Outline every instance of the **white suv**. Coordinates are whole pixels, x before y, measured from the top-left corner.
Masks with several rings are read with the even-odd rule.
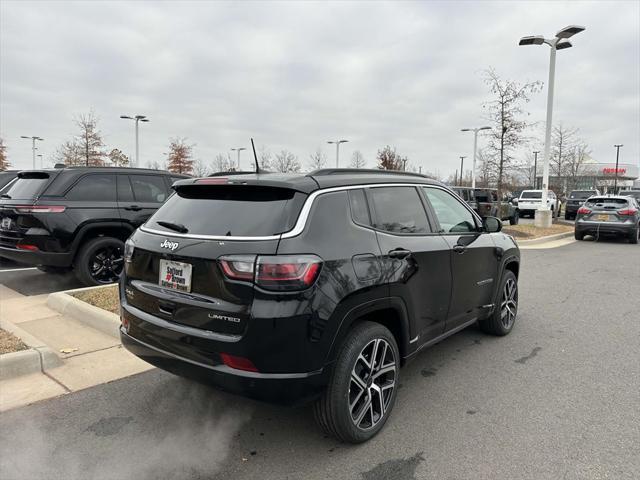
[[[542,190],[524,190],[520,195],[518,202],[518,208],[520,216],[524,217],[528,214],[534,216],[536,210],[540,208],[542,200]],[[547,199],[547,206],[552,212],[552,217],[555,217],[559,215],[559,203],[555,194],[552,190],[548,190]]]

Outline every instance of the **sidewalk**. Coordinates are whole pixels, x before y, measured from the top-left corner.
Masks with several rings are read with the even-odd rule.
[[[62,365],[42,372],[0,381],[0,411],[6,410],[56,396],[108,382],[154,368],[127,352],[121,345],[119,339],[108,335],[63,315],[49,308],[46,303],[48,295],[24,296],[0,284],[0,319],[10,322],[45,343],[62,359]]]

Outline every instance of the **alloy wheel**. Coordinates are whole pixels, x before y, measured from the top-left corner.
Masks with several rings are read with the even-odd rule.
[[[383,419],[393,395],[395,386],[397,363],[393,349],[385,339],[377,338],[368,343],[361,351],[352,370],[348,394],[350,417],[356,427],[363,430],[368,430],[374,427]]]
[[[508,278],[504,286],[501,302],[501,321],[505,329],[509,329],[514,323],[517,311],[517,301],[518,297],[517,292],[517,286],[516,281],[512,278]]]
[[[100,283],[113,283],[117,281],[123,268],[123,252],[121,248],[114,246],[106,246],[95,251],[93,256],[89,259],[89,268],[91,277]]]

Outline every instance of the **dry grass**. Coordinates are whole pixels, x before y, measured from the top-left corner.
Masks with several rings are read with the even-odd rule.
[[[27,349],[28,348],[19,338],[8,332],[4,330],[0,329],[0,354],[2,354],[14,352]]]
[[[512,225],[504,226],[503,231],[519,239],[534,239],[546,236],[551,235],[569,232],[573,232],[574,228],[572,225],[558,224],[554,224],[549,228],[539,228],[529,224],[519,224],[517,225]]]
[[[110,312],[118,314],[120,308],[118,286],[114,284],[113,286],[74,293],[73,296],[80,300]]]

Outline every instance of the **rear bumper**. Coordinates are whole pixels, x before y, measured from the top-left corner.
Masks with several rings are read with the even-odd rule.
[[[637,226],[632,223],[620,223],[594,222],[578,221],[575,226],[575,230],[586,235],[594,235],[598,234],[609,235],[627,235],[636,230]]]
[[[151,345],[133,337],[121,328],[120,335],[123,346],[132,353],[143,360],[159,368],[177,375],[210,385],[227,392],[258,400],[280,404],[291,405],[305,403],[314,399],[322,392],[328,382],[328,374],[327,369],[317,372],[286,374],[273,374],[241,371],[234,369],[222,364],[213,366],[191,360]]]
[[[72,255],[69,253],[57,253],[38,251],[21,250],[13,248],[4,247],[0,247],[0,257],[8,259],[17,262],[35,266],[40,265],[58,267],[67,267],[71,266],[73,259]]]

